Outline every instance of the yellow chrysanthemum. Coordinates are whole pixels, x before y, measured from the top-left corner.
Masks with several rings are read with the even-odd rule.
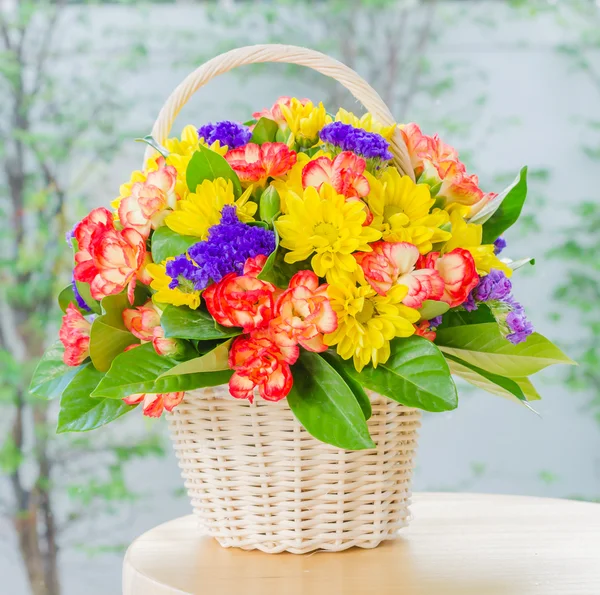
[[[301,195],[291,192],[286,197],[287,212],[274,223],[281,238],[280,245],[291,251],[285,255],[285,262],[293,263],[304,260],[315,253],[310,263],[317,276],[324,277],[331,282],[356,269],[357,265],[352,253],[356,251],[372,251],[368,244],[381,238],[381,234],[377,230],[363,226],[367,214],[360,202],[347,202],[343,196],[336,193],[332,187],[324,183],[318,192],[314,187],[307,187]]]
[[[146,266],[146,270],[153,280],[149,286],[156,291],[152,297],[155,302],[180,306],[185,305],[193,309],[198,308],[200,304],[200,291],[197,291],[190,287],[190,291],[183,291],[179,288],[170,289],[169,284],[172,279],[166,273],[166,265],[151,263]]]
[[[209,148],[222,156],[227,152],[227,146],[221,147],[219,141],[215,141],[211,146],[199,140],[197,130],[193,125],[187,125],[182,131],[180,138],[174,137],[167,139],[163,145],[169,153],[165,161],[167,165],[173,166],[177,171],[177,179],[175,187],[175,193],[181,199],[185,198],[188,193],[186,178],[187,167],[192,156],[198,149],[200,144]],[[121,200],[125,197],[130,195],[132,186],[137,182],[145,182],[148,173],[159,168],[157,161],[162,155],[158,152],[154,152],[148,162],[146,170],[142,171],[138,170],[133,172],[129,181],[121,185],[119,196],[110,205],[117,210]]]
[[[390,140],[397,125],[385,126],[379,122],[369,113],[365,114],[360,118],[352,113],[340,108],[335,116],[335,120],[343,123],[352,125],[353,127],[362,129],[369,132],[373,132],[379,134],[388,140]]]
[[[494,244],[482,245],[482,241],[483,229],[481,225],[466,222],[464,218],[469,212],[469,208],[461,207],[452,209],[450,215],[451,229],[452,237],[444,245],[441,251],[443,253],[449,252],[456,248],[462,248],[468,250],[473,257],[477,270],[480,275],[484,275],[489,273],[491,269],[495,269],[503,271],[509,278],[512,274],[512,269],[500,260],[494,253]]]
[[[394,337],[410,337],[415,331],[413,324],[420,319],[420,312],[401,304],[409,289],[404,285],[394,285],[385,296],[378,295],[367,283],[359,281],[358,286],[354,282],[329,285],[328,296],[332,306],[338,317],[338,328],[333,333],[325,335],[324,342],[330,346],[337,346],[337,352],[344,359],[352,358],[358,373],[370,362],[375,366],[386,362],[390,355],[390,342]]]
[[[374,218],[371,226],[381,231],[383,240],[393,242],[410,242],[417,246],[422,254],[430,253],[434,243],[442,242],[450,239],[450,233],[441,228],[449,222],[449,216],[446,211],[439,209],[430,210],[436,200],[431,198],[429,187],[424,184],[416,184],[407,176],[401,176],[395,168],[388,168],[379,179],[366,172],[365,173],[370,185],[370,193],[366,200]]]
[[[234,194],[232,181],[219,178],[213,181],[205,179],[197,188],[195,193],[189,193],[185,199],[178,201],[175,211],[169,214],[165,220],[165,224],[175,232],[184,235],[197,236],[203,240],[207,238],[209,227],[220,223],[222,207],[226,205],[235,205],[238,218],[243,222],[253,221],[257,208],[257,204],[249,200],[252,192],[252,186],[248,187],[236,201]]]
[[[280,209],[282,213],[286,213],[286,197],[291,193],[298,195],[302,195],[303,191],[302,176],[302,171],[309,162],[324,156],[331,157],[331,153],[319,149],[314,155],[309,157],[306,153],[298,152],[296,164],[289,170],[285,176],[274,180],[271,184],[277,191],[281,199]]]
[[[331,122],[331,117],[327,115],[325,108],[321,102],[316,106],[310,101],[303,105],[297,98],[292,98],[289,107],[284,104],[280,104],[281,110],[291,133],[288,143],[290,147],[296,142],[303,147],[312,147],[319,141],[319,132],[327,123]]]

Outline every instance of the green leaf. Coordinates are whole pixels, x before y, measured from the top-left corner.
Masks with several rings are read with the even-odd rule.
[[[345,366],[340,364],[341,359],[335,357],[335,355],[331,351],[327,351],[320,354],[338,373],[354,394],[366,420],[370,419],[372,415],[372,408],[370,399],[360,383],[348,374]]]
[[[199,357],[188,360],[177,365],[161,375],[159,379],[174,375],[213,372],[229,370],[228,359],[231,339],[219,345],[207,353]]]
[[[178,234],[166,226],[162,226],[155,231],[151,238],[151,246],[152,258],[155,263],[160,263],[168,258],[180,255],[186,252],[189,247],[199,242],[199,238],[195,236],[186,236]]]
[[[531,266],[535,265],[535,258],[531,257],[527,258],[525,258],[513,261],[508,262],[507,265],[514,271],[519,269],[528,264],[533,265]]]
[[[61,396],[62,393],[83,366],[79,366],[75,367],[66,365],[63,360],[64,350],[62,343],[58,340],[47,349],[35,370],[30,385],[29,390],[33,395],[50,400]]]
[[[82,368],[62,394],[58,419],[57,433],[89,431],[104,425],[116,419],[136,407],[129,406],[119,400],[107,399],[94,399],[89,396],[104,376],[102,372],[97,371],[91,363]]]
[[[421,320],[430,320],[444,314],[449,310],[449,306],[446,302],[430,300],[425,300],[419,310],[421,316]]]
[[[119,399],[137,393],[159,393],[185,391],[204,387],[221,385],[227,383],[232,373],[231,370],[171,376],[159,380],[160,376],[181,362],[177,359],[165,356],[159,356],[155,351],[151,343],[147,343],[121,354],[115,358],[109,370],[92,394],[93,398],[104,398]],[[188,359],[192,359],[196,352],[191,346],[186,346],[186,352],[184,356]]]
[[[279,128],[276,122],[266,117],[263,117],[259,119],[254,128],[250,142],[261,145],[266,142],[275,142],[276,135]]]
[[[93,312],[97,314],[101,313],[101,309],[100,302],[92,298],[89,284],[84,282],[76,281],[76,285],[78,292],[84,301]]]
[[[138,284],[135,291],[134,304],[130,304],[126,292],[105,297],[101,303],[103,314],[93,321],[90,333],[90,356],[95,367],[102,372],[108,371],[114,358],[125,350],[129,346],[140,342],[125,326],[122,317],[123,310],[143,305],[148,299],[148,294],[144,286]]]
[[[205,180],[215,180],[219,178],[223,178],[232,182],[235,197],[238,198],[242,193],[242,188],[238,177],[234,171],[223,157],[217,153],[203,146],[199,146],[199,150],[194,153],[188,165],[186,173],[186,180],[189,189],[192,193],[196,191],[197,186]]]
[[[496,323],[496,320],[493,314],[486,304],[480,304],[477,310],[471,312],[463,311],[451,311],[446,315],[443,318],[442,324],[437,327],[437,331],[447,328],[485,323]]]
[[[501,235],[517,221],[521,213],[527,194],[527,167],[523,167],[514,182],[503,192],[495,199],[487,205],[482,210],[471,222],[476,223],[483,221],[483,244],[491,244]],[[496,209],[490,214],[487,207]],[[489,219],[485,219],[489,213]]]
[[[451,410],[457,407],[458,401],[456,387],[453,381],[445,358],[436,346],[432,342],[416,335],[405,339],[398,338],[391,341],[391,353],[387,362],[376,367],[367,366],[358,374],[351,360],[346,362],[336,355],[340,365],[344,365],[347,373],[364,387],[386,396],[406,406],[436,412]]]
[[[142,142],[147,144],[153,148],[158,152],[165,158],[167,158],[170,152],[156,140],[154,138],[152,135],[147,135],[142,138],[136,138],[134,142]]]
[[[302,350],[300,357],[294,366],[294,383],[287,399],[289,405],[297,419],[312,436],[324,442],[346,450],[358,450],[372,448],[376,446],[370,436],[366,420],[354,394],[334,368],[317,353]]]
[[[77,300],[74,293],[72,285],[69,285],[62,290],[59,294],[58,298],[58,302],[59,306],[63,312],[66,312],[67,306],[71,303],[76,307],[78,311],[84,315],[90,314],[90,312],[79,307]]]
[[[576,364],[565,355],[560,349],[543,336],[537,333],[530,335],[525,342],[515,345],[503,337],[496,322],[440,329],[437,333],[436,342],[443,352],[454,356],[464,361],[494,374],[519,378],[529,376],[552,364]]]
[[[165,337],[205,341],[206,340],[225,339],[239,335],[243,330],[239,328],[228,328],[217,325],[210,314],[200,309],[192,310],[185,306],[178,307],[170,305],[164,309],[161,319],[161,325],[165,332]]]
[[[467,382],[487,392],[521,404],[526,406],[533,411],[536,412],[527,402],[527,395],[523,387],[529,387],[536,391],[529,379],[525,378],[518,379],[512,379],[489,373],[479,368],[452,356],[447,355],[448,363],[452,374],[461,378]]]
[[[278,192],[273,186],[269,186],[260,196],[259,205],[259,216],[262,221],[272,225],[274,220],[277,218],[280,212],[280,197]]]

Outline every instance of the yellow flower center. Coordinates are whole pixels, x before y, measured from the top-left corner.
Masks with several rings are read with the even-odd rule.
[[[356,314],[355,318],[359,323],[363,324],[367,322],[372,319],[372,318],[375,313],[375,305],[371,299],[365,299],[362,310]]]
[[[325,222],[319,222],[313,229],[314,235],[320,236],[324,238],[327,242],[327,244],[332,245],[338,240],[339,236],[339,230],[333,224]]]

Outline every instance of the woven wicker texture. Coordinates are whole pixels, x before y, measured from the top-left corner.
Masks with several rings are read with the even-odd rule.
[[[225,386],[190,392],[169,417],[170,431],[185,483],[195,513],[204,529],[223,546],[256,549],[269,553],[283,552],[306,553],[317,549],[339,551],[355,546],[372,549],[408,524],[413,462],[420,423],[420,410],[407,408],[380,395],[371,394],[373,414],[368,424],[377,449],[349,452],[321,443],[308,434],[294,417],[285,400],[275,403],[258,400],[253,404],[231,398]]]
[[[264,44],[235,49],[211,59],[187,76],[166,101],[152,129],[152,136],[161,144],[167,139],[175,119],[182,108],[196,91],[217,76],[240,66],[269,62],[287,63],[305,66],[332,78],[344,86],[378,120],[385,125],[392,125],[395,121],[390,111],[380,96],[366,81],[350,68],[342,63],[320,52],[297,46],[273,44]],[[397,128],[391,140],[391,149],[394,155],[394,164],[400,172],[414,179],[414,173],[405,143],[400,132]],[[153,155],[154,149],[147,147],[144,163]]]

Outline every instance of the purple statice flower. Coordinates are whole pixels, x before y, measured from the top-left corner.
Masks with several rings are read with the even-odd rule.
[[[393,156],[389,149],[389,142],[381,135],[363,130],[341,122],[335,122],[325,125],[320,132],[320,140],[344,151],[350,151],[367,159],[380,159],[384,161],[392,160]]]
[[[429,325],[431,329],[437,328],[442,322],[442,315],[439,315],[429,320]]]
[[[248,225],[238,220],[235,207],[231,205],[227,205],[222,208],[221,222],[209,229],[207,240],[195,244],[188,249],[188,255],[192,259],[194,268],[193,277],[196,289],[202,289],[212,282],[218,282],[226,275],[233,272],[242,274],[246,260],[260,255],[267,256],[275,250],[275,235],[273,231],[261,227]]]
[[[468,296],[466,301],[462,304],[462,306],[466,311],[470,312],[474,311],[478,309],[478,305],[475,299],[474,292],[473,290]]]
[[[201,289],[198,277],[198,268],[189,260],[185,253],[166,263],[166,273],[171,279],[168,287],[172,289],[178,288],[182,291],[186,292],[190,292]]]
[[[506,248],[507,244],[506,240],[502,237],[498,237],[494,242],[494,255],[498,255]]]
[[[206,143],[210,145],[216,141],[219,141],[221,146],[227,145],[228,149],[234,149],[242,146],[248,143],[251,139],[252,133],[248,127],[236,122],[226,120],[213,123],[209,123],[199,128],[198,131],[199,138],[203,138]]]
[[[79,292],[76,283],[75,279],[73,274],[71,284],[72,289],[79,308],[87,312],[91,312],[91,308],[87,304]]]
[[[510,295],[512,288],[512,284],[503,271],[492,269],[488,275],[482,277],[470,296],[481,302],[486,302],[492,300],[504,300]]]
[[[506,316],[506,323],[511,333],[505,337],[514,344],[518,344],[524,342],[534,331],[533,326],[526,316],[524,309],[521,304],[510,298],[507,302],[512,307],[512,311]]]
[[[66,232],[65,237],[65,239],[70,248],[71,246],[72,248],[72,241],[75,235],[75,231],[79,223],[76,223],[70,230]]]

